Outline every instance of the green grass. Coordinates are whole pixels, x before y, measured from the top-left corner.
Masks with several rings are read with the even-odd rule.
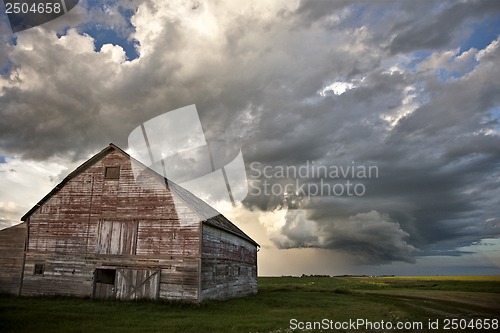
[[[374,321],[421,321],[426,324],[431,319],[457,318],[470,320],[476,318],[500,318],[500,277],[345,277],[339,278],[317,277],[259,277],[259,294],[248,297],[219,302],[211,301],[199,304],[159,301],[141,301],[123,302],[61,297],[19,297],[0,295],[0,332],[110,332],[290,332],[290,319],[295,318],[300,321],[319,321],[325,318],[337,321],[346,321],[362,318]]]

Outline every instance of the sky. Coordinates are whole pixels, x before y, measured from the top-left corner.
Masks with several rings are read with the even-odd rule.
[[[168,111],[195,104],[208,142],[216,146],[217,163],[224,165],[241,149],[248,183],[248,196],[234,207],[223,201],[216,207],[261,245],[259,252],[259,275],[343,274],[452,275],[500,275],[500,2],[493,0],[435,1],[314,1],[242,1],[82,0],[68,13],[35,28],[13,33],[4,14],[0,15],[0,229],[12,225],[77,166],[112,142],[128,150],[128,135],[141,124]]]

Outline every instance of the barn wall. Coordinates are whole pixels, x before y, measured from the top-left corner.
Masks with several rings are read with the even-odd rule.
[[[24,254],[25,240],[27,231],[26,228],[26,222],[20,224],[0,231],[0,292],[15,294],[19,294],[21,280]]]
[[[198,296],[199,280],[198,276],[199,258],[185,258],[171,261],[169,265],[162,269],[161,273],[160,288],[160,298],[175,300],[198,301]]]
[[[245,240],[232,234],[210,226],[203,225],[202,259],[201,266],[201,300],[210,299],[223,299],[256,293],[258,289],[257,282],[257,251],[256,246]]]
[[[85,296],[91,297],[92,292],[92,280],[93,268],[91,263],[85,260],[85,257],[77,254],[56,254],[48,252],[32,252],[27,252],[22,291],[21,295],[29,296],[30,295],[62,295]],[[44,266],[44,272],[39,275],[35,275],[35,264],[40,264]]]
[[[160,270],[159,296],[164,298],[197,300],[199,256],[199,217],[186,205],[177,201],[174,207],[172,196],[158,178],[144,174],[139,185],[135,180],[129,158],[118,151],[110,153],[71,179],[31,214],[29,221],[29,239],[25,270],[25,276],[22,295],[59,294],[83,296],[92,296],[94,269],[101,267],[135,267],[146,270],[152,265]],[[104,179],[105,167],[121,166],[119,179]],[[43,276],[33,274],[37,263],[46,263]]]
[[[198,285],[197,270],[199,259],[195,258],[187,259],[167,259],[163,256],[152,256],[145,258],[134,256],[115,256],[94,254],[90,255],[67,254],[42,252],[31,252],[27,253],[22,295],[68,295],[86,297],[93,297],[94,287],[94,273],[96,269],[112,269],[130,271],[159,271],[159,284],[157,294],[159,298],[189,300],[196,301],[198,297]],[[45,265],[43,274],[35,275],[35,267],[36,263]],[[121,291],[117,283],[116,290],[117,298],[135,298],[133,297],[120,297]],[[119,276],[116,281],[123,277]]]

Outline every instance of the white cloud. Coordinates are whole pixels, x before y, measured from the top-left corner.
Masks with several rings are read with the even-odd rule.
[[[352,89],[356,87],[353,83],[349,82],[347,82],[337,81],[324,87],[320,93],[321,96],[326,96],[329,91],[331,91],[336,95],[341,95],[347,91]]]
[[[480,57],[478,57],[478,49],[472,48],[459,54],[459,48],[455,49],[438,52],[432,54],[419,64],[418,68],[421,70],[429,70],[434,71],[440,74],[444,71],[448,72],[454,76],[458,76],[459,77],[465,75],[473,70],[477,63]]]
[[[126,54],[122,47],[117,45],[108,44],[104,44],[106,45],[103,45],[100,51],[101,53],[109,55],[112,61],[118,64],[125,62],[126,58]]]
[[[484,59],[491,57],[495,57],[495,53],[498,52],[498,48],[500,47],[500,39],[497,39],[492,42],[484,49],[479,51],[476,56],[477,61],[481,61]],[[494,59],[489,59],[492,60]]]

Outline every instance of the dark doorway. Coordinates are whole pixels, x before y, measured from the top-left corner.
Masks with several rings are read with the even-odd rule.
[[[94,279],[93,298],[114,298],[115,289],[116,271],[115,269],[96,269],[94,273]]]

